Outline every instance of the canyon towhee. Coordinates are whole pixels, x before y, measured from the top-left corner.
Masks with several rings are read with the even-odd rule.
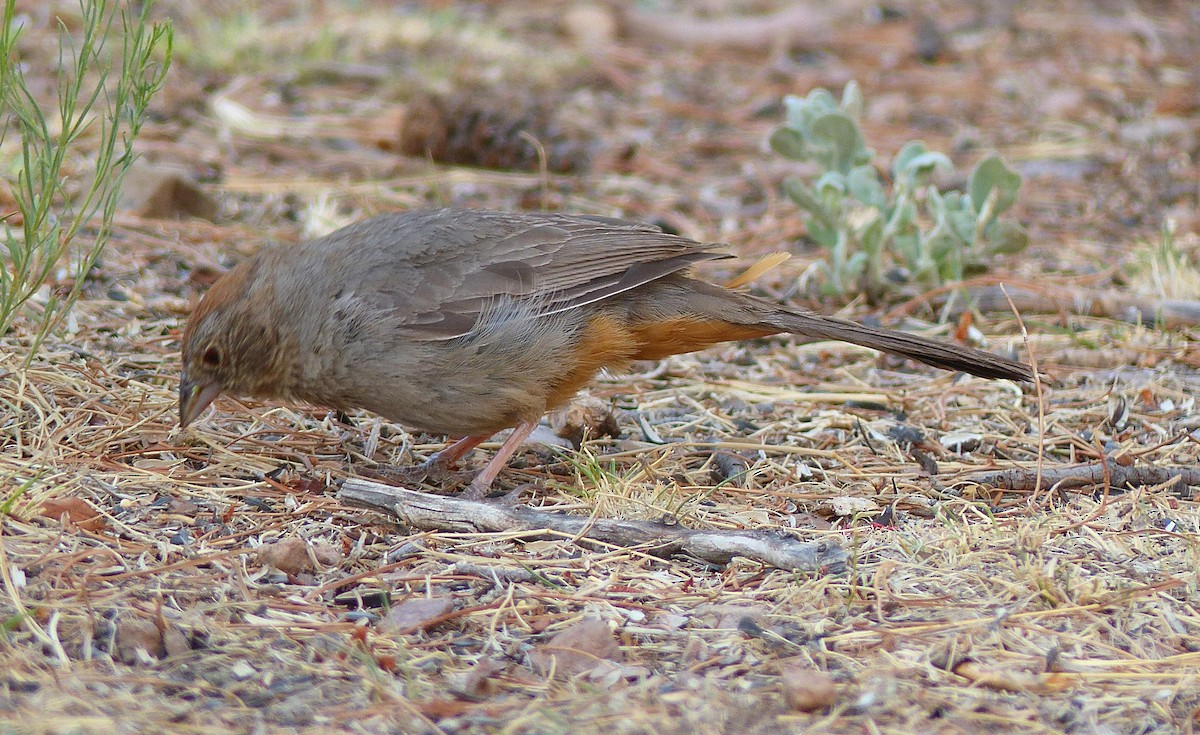
[[[795,309],[695,279],[687,273],[693,264],[732,256],[648,225],[602,217],[448,209],[434,209],[376,216],[306,243],[265,247],[224,275],[205,295],[187,325],[182,344],[183,372],[179,390],[181,424],[185,426],[221,393],[299,401],[340,409],[364,408],[408,427],[461,438],[429,461],[447,467],[500,429],[516,428],[468,488],[467,495],[480,498],[544,413],[565,403],[600,370],[702,349],[718,343],[788,332],[810,339],[845,341],[982,377],[1032,380],[1030,367],[991,353]]]

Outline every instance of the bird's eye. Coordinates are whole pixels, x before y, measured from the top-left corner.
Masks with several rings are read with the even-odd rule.
[[[214,368],[220,366],[222,362],[222,357],[221,352],[216,346],[209,346],[204,352],[202,356],[202,361],[206,366]]]

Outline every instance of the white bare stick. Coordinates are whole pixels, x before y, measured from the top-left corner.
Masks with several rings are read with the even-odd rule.
[[[393,513],[404,523],[417,529],[461,532],[542,531],[548,535],[571,538],[581,542],[589,540],[624,547],[642,547],[659,556],[690,555],[715,564],[724,564],[738,556],[789,571],[836,573],[844,570],[847,553],[832,541],[805,542],[781,532],[753,530],[697,530],[654,522],[599,519],[542,511],[517,503],[469,499],[429,494],[354,478],[345,481],[337,496],[344,500]]]

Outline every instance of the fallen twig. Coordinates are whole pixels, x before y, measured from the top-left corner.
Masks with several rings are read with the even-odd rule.
[[[408,525],[425,530],[433,529],[458,532],[545,531],[547,535],[572,538],[577,541],[591,540],[623,547],[643,546],[662,557],[685,554],[716,564],[727,564],[733,557],[740,556],[785,570],[836,573],[844,569],[847,553],[832,541],[805,542],[781,533],[756,530],[698,530],[652,522],[597,519],[542,511],[517,503],[468,500],[464,498],[434,495],[359,479],[349,479],[344,482],[338,494],[339,498],[359,504],[392,512]]]
[[[1093,463],[1060,468],[1042,469],[1041,480],[1043,488],[1058,485],[1079,486],[1104,485],[1106,481],[1113,487],[1155,485],[1173,482],[1186,486],[1200,486],[1200,468],[1184,467],[1168,467],[1148,465],[1134,465],[1124,466],[1111,461],[1104,463]],[[1038,471],[1034,468],[1016,468],[967,474],[963,479],[1009,491],[1032,491],[1038,484]]]

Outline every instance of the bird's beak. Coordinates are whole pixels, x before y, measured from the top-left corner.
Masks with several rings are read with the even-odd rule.
[[[179,388],[179,411],[181,427],[186,427],[202,413],[223,390],[223,385],[217,382],[194,383],[185,374],[181,380]]]

